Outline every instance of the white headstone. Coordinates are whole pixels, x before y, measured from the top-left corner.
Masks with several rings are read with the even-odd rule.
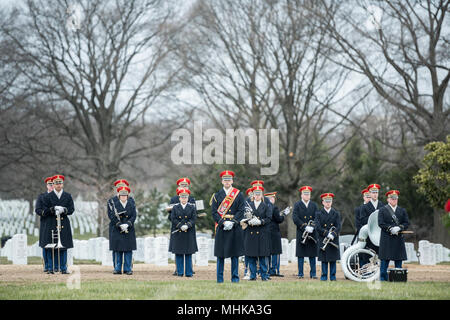
[[[78,243],[80,243],[80,259],[86,260],[89,259],[89,247],[88,240],[82,240]]]
[[[200,266],[208,266],[209,252],[209,241],[210,240],[205,237],[197,237],[197,241],[198,251],[196,254],[196,260],[195,265]]]
[[[155,239],[156,247],[156,260],[155,264],[158,266],[167,266],[168,264],[168,250],[169,242],[168,238],[164,237],[158,237]]]
[[[143,238],[137,238],[136,241],[137,245],[137,249],[134,255],[135,262],[136,261],[144,262],[144,243],[145,239]]]
[[[156,252],[155,245],[155,238],[153,237],[146,237],[144,241],[144,263],[149,264],[154,264],[155,262],[155,250]]]
[[[12,237],[12,261],[14,265],[27,265],[27,235],[25,234],[17,234]]]
[[[288,239],[284,238],[281,239],[282,247],[282,253],[280,256],[280,265],[286,266],[289,262],[289,256],[288,258],[289,250],[289,243]]]
[[[420,240],[419,243],[419,252],[420,254],[419,261],[421,265],[435,265],[434,244],[433,244],[426,240]]]
[[[99,237],[97,238],[96,239],[96,246],[95,255],[95,259],[97,262],[101,262],[103,257],[103,251],[102,253],[103,245],[103,241],[108,239],[104,238],[106,237]]]
[[[209,260],[216,261],[217,257],[214,255],[214,251],[215,239],[208,239],[209,241],[209,245],[208,243],[209,249]]]
[[[289,244],[289,261],[292,262],[297,262],[296,251],[296,239],[293,239]]]
[[[72,266],[74,264],[73,259],[74,261],[73,248],[69,248],[68,250],[67,248],[67,266]]]
[[[109,240],[105,240],[107,239],[101,241],[102,249],[102,266],[113,266],[112,251],[109,250]]]
[[[440,262],[444,261],[444,248],[442,244],[434,244],[435,252],[435,259],[436,263],[440,263]]]

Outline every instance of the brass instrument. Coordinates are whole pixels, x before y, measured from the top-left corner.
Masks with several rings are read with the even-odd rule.
[[[241,220],[240,223],[242,230],[245,230],[248,226],[248,221],[252,219],[253,217],[253,210],[247,201],[246,200],[245,205],[244,219]]]
[[[315,237],[310,236],[306,229],[305,230],[302,235],[302,239],[301,244],[305,244],[308,239],[310,239],[317,243],[316,239],[313,238]],[[307,225],[308,226],[314,227],[314,221],[310,219]]]
[[[374,250],[365,248],[368,237],[375,246],[379,246],[381,235],[381,229],[378,224],[378,216],[379,210],[376,210],[369,216],[368,223],[361,228],[358,235],[358,242],[346,249],[341,257],[341,267],[346,278],[358,282],[371,282],[379,279],[380,269],[380,260],[377,254]],[[370,257],[369,262],[360,267],[359,262],[359,254],[366,254]],[[406,230],[398,232],[398,235],[405,234],[411,234],[414,232]]]
[[[60,233],[62,228],[61,223],[61,216],[59,212],[56,212],[56,223],[57,221],[56,231],[51,229],[51,233],[52,243],[45,246],[45,248],[51,248],[52,250],[52,270],[55,270],[55,249],[58,249],[58,271],[55,272],[57,272],[61,271],[60,249],[64,248],[64,247],[61,242],[61,238]],[[56,239],[56,244],[55,242]]]
[[[323,242],[324,246],[322,247],[321,248],[322,251],[326,251],[325,250],[328,244],[330,244],[337,248],[338,250],[339,248],[339,246],[332,242],[330,238],[329,237],[325,237],[327,238],[324,238]],[[329,231],[328,233],[333,232],[336,228],[333,226],[332,226]]]

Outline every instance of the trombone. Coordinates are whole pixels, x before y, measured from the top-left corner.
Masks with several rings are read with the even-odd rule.
[[[64,248],[64,247],[61,242],[61,237],[60,233],[62,228],[61,225],[61,217],[59,212],[57,212],[56,215],[56,223],[57,221],[56,231],[51,229],[51,233],[52,243],[45,246],[45,248],[51,248],[52,250],[52,271],[55,270],[55,248],[58,249],[58,270],[57,272],[61,271],[60,249]],[[56,239],[56,244],[55,242]]]

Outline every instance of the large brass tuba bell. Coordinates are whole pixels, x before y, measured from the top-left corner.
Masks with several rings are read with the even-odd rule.
[[[378,214],[379,210],[376,210],[369,216],[368,223],[361,228],[358,237],[358,242],[344,251],[341,258],[341,267],[346,277],[351,280],[359,282],[371,282],[379,279],[380,268],[379,267],[380,261],[377,254],[372,249],[365,249],[367,237],[369,237],[371,241],[374,245],[379,246],[381,234],[381,229],[378,225]],[[370,262],[360,267],[359,264],[359,254],[366,254],[370,256],[369,261]]]

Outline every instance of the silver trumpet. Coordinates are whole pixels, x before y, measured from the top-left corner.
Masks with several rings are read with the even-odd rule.
[[[309,233],[305,230],[302,235],[302,239],[301,244],[305,244],[308,239],[310,239],[317,243],[316,239],[309,235]],[[311,226],[314,227],[314,222],[313,220],[309,220],[307,226]]]
[[[245,208],[244,219],[241,220],[240,223],[242,230],[245,230],[248,226],[248,221],[252,219],[253,217],[253,210],[248,202],[246,200],[245,204]]]
[[[321,248],[322,251],[326,251],[325,250],[328,244],[330,244],[337,248],[338,250],[339,248],[339,246],[332,242],[330,238],[326,237],[327,238],[324,238],[323,242],[324,246],[322,247]],[[330,228],[329,233],[334,231],[336,229],[334,226]]]

